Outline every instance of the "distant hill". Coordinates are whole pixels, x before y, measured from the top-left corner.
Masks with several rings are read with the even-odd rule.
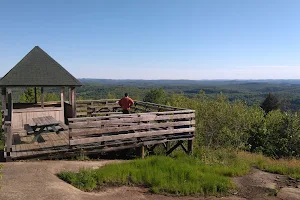
[[[96,98],[100,97],[104,99],[108,93],[116,95],[118,97],[122,96],[124,91],[129,91],[132,96],[137,97],[142,97],[148,91],[153,88],[163,88],[168,93],[181,93],[189,97],[192,97],[198,94],[202,90],[209,96],[213,98],[217,95],[221,93],[225,94],[231,101],[237,100],[241,100],[250,105],[259,104],[264,100],[269,92],[276,94],[284,103],[285,109],[291,109],[295,111],[300,109],[300,80],[291,79],[289,80],[267,80],[269,79],[263,80],[137,80],[97,79],[79,79],[85,85],[78,89],[78,93],[85,98],[91,97]]]
[[[119,85],[134,86],[138,85],[142,86],[157,85],[178,85],[182,86],[187,85],[205,85],[218,86],[222,85],[243,84],[248,85],[266,83],[275,84],[294,85],[292,84],[300,85],[300,79],[281,79],[283,80],[279,79],[253,80],[166,80],[162,79],[158,80],[153,80],[131,79],[92,79],[87,78],[83,79],[78,79],[83,83],[108,85]]]

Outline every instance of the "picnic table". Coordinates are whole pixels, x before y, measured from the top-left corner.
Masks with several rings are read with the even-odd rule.
[[[40,135],[44,132],[49,131],[49,127],[50,128],[57,133],[58,133],[58,129],[57,131],[56,126],[60,125],[60,122],[55,119],[51,116],[44,116],[46,117],[41,117],[33,118],[32,120],[34,121],[35,125],[36,126],[32,126],[32,129],[35,136],[34,137],[32,141],[32,143],[37,142],[38,139]]]

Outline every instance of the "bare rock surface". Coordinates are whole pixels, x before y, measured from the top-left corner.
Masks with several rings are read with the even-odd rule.
[[[297,180],[289,179],[288,177],[275,174],[268,173],[254,168],[250,173],[244,176],[233,178],[237,186],[236,191],[233,191],[231,196],[225,197],[182,197],[151,194],[146,188],[130,187],[125,186],[114,188],[109,188],[95,192],[84,192],[59,179],[56,174],[62,171],[77,171],[81,168],[97,168],[113,162],[122,162],[117,160],[113,161],[44,161],[3,163],[4,166],[2,170],[3,177],[0,181],[2,188],[0,192],[0,199],[11,200],[53,200],[86,200],[102,199],[109,200],[115,200],[119,199],[130,200],[180,200],[221,200],[258,200],[262,199],[275,200],[300,200],[300,184]]]

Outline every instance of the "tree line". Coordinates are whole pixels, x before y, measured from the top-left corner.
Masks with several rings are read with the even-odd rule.
[[[149,102],[165,104],[173,106],[194,109],[196,112],[196,135],[197,145],[212,148],[218,148],[225,147],[259,153],[276,158],[285,157],[300,157],[300,113],[289,111],[280,111],[280,102],[276,96],[270,93],[262,103],[261,105],[256,104],[251,106],[242,101],[238,100],[231,102],[225,95],[220,94],[215,98],[209,98],[202,90],[196,97],[189,98],[181,94],[173,94],[168,96],[164,90],[160,89],[153,89],[146,94],[143,100]]]

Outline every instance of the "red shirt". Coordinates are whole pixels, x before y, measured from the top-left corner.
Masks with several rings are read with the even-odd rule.
[[[134,101],[130,98],[129,97],[125,97],[119,100],[119,105],[125,110],[129,110],[132,105],[134,105]]]

